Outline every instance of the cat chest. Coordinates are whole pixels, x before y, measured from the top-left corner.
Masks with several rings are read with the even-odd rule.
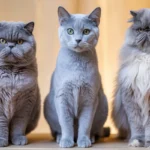
[[[58,96],[64,96],[65,100],[65,107],[67,106],[71,112],[72,115],[76,117],[78,117],[81,112],[81,110],[85,107],[92,107],[92,106],[94,102],[94,97],[95,93],[90,84],[82,81],[83,82],[79,81],[75,81],[77,82],[69,81],[71,82],[66,82],[58,93]]]
[[[20,101],[21,94],[28,88],[30,88],[29,84],[30,85],[33,85],[32,80],[30,78],[23,76],[22,76],[15,74],[2,73],[0,77],[0,100],[1,98],[0,104],[3,109],[3,112],[8,119],[10,120],[13,116],[14,114],[17,110],[19,108],[22,106],[22,97]]]
[[[133,89],[137,89],[143,93],[144,92],[148,91],[150,88],[150,63],[142,62],[138,63],[136,62],[135,64],[135,62],[131,64],[124,68],[121,72],[120,76],[121,84],[122,82],[124,86],[128,87],[132,87]]]
[[[8,89],[12,92],[18,92],[24,90],[28,88],[30,88],[30,86],[34,85],[36,81],[35,81],[34,77],[24,74],[25,75],[13,73],[1,73],[0,76],[0,80],[1,80],[0,84],[0,88]]]

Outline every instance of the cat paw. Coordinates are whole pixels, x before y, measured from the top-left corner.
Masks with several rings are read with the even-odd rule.
[[[84,148],[91,147],[92,146],[91,139],[90,141],[89,137],[85,137],[87,136],[80,138],[79,138],[77,142],[78,147]]]
[[[144,146],[143,142],[138,141],[140,140],[135,139],[133,140],[129,143],[130,148],[131,147],[143,147]]]
[[[9,142],[8,144],[8,140],[4,139],[1,139],[0,137],[0,147],[4,147],[8,146]]]
[[[11,138],[13,139],[11,140],[12,144],[17,145],[26,145],[28,142],[27,138],[25,137],[27,136],[16,136]]]
[[[59,145],[61,139],[61,135],[59,133],[56,137],[56,141]]]
[[[74,146],[74,141],[69,139],[61,139],[59,143],[59,146],[63,148],[69,148]]]

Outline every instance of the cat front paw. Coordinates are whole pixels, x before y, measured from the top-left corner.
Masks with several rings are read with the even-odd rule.
[[[92,145],[90,138],[86,136],[83,137],[78,139],[77,143],[78,147],[85,148],[91,147]]]
[[[137,139],[133,139],[133,140],[129,142],[129,146],[132,147],[143,147],[144,145],[145,144],[141,141]]]
[[[0,147],[5,147],[9,145],[7,144],[9,144],[7,139],[1,138],[0,139]]]
[[[12,144],[17,145],[25,145],[29,142],[28,141],[26,137],[27,136],[14,136],[14,138],[13,136],[11,140]]]
[[[59,143],[59,146],[63,148],[69,148],[74,146],[74,141],[70,139],[61,139]]]

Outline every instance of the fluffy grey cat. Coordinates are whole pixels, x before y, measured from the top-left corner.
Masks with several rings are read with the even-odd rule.
[[[58,57],[56,67],[51,80],[51,87],[50,92],[47,97],[45,101],[45,117],[47,120],[51,130],[52,134],[55,138],[60,147],[73,147],[76,140],[78,147],[90,147],[93,142],[94,144],[96,136],[101,136],[103,125],[106,120],[108,111],[107,101],[102,87],[100,73],[99,75],[97,57],[95,47],[98,41],[99,35],[99,31],[98,27],[100,20],[101,8],[96,8],[90,15],[76,14],[73,15],[68,13],[63,7],[59,7],[58,10],[59,22],[60,20],[59,34],[61,45],[60,51]]]
[[[36,127],[38,121],[40,110],[40,98],[37,80],[37,68],[35,55],[36,51],[36,46],[34,38],[32,33],[34,26],[33,22],[26,24],[19,22],[0,22],[0,147],[6,146],[9,144],[9,140],[12,144],[19,145],[24,145],[28,143],[27,139],[25,135],[31,131]]]
[[[138,11],[131,11],[131,15],[134,17],[129,21],[133,23],[131,27],[127,31],[126,38],[122,48],[121,49],[121,53],[120,58],[121,62],[119,71],[117,81],[116,91],[114,97],[114,101],[112,115],[114,122],[116,126],[119,130],[119,136],[122,137],[128,136],[130,138],[129,142],[129,146],[137,147],[141,146],[150,147],[150,9],[142,9]]]

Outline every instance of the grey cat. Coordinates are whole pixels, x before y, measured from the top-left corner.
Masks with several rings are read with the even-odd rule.
[[[121,49],[120,61],[120,67],[117,79],[117,84],[115,93],[114,98],[112,115],[114,122],[116,126],[119,130],[119,136],[123,138],[127,137],[130,138],[129,142],[129,146],[137,147],[141,146],[150,147],[150,9],[142,9],[138,11],[130,11],[133,18],[128,21],[133,23],[127,31],[126,38],[124,43]]]
[[[28,143],[27,139],[25,135],[31,131],[36,127],[38,121],[40,110],[40,97],[37,80],[37,67],[35,55],[36,51],[36,46],[35,42],[34,37],[32,33],[34,26],[33,21],[27,24],[19,22],[0,22],[0,147],[8,146],[10,140],[11,144],[20,145],[24,145]]]
[[[102,129],[107,117],[108,111],[107,100],[102,88],[101,79],[98,69],[97,55],[96,52],[95,47],[98,41],[99,35],[99,31],[98,27],[100,20],[101,9],[99,7],[94,10],[90,15],[76,14],[73,15],[68,13],[63,7],[58,7],[58,13],[60,25],[59,30],[59,35],[61,46],[59,53],[55,70],[52,76],[51,83],[51,87],[50,92],[46,98],[44,111],[46,119],[50,127],[52,134],[56,140],[60,147],[73,147],[76,140],[78,147],[90,147],[94,143],[97,136],[101,136]]]

